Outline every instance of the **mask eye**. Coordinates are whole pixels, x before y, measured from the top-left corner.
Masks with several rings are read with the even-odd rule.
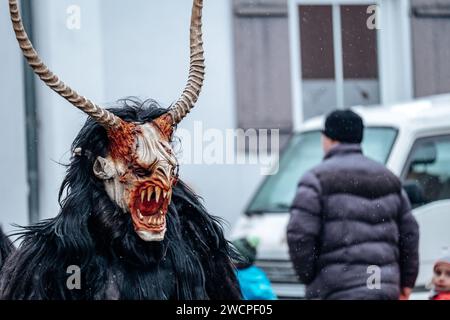
[[[141,168],[143,167],[137,167],[139,168],[134,168],[133,171],[136,176],[141,177],[146,177],[151,175],[151,171],[147,169]]]

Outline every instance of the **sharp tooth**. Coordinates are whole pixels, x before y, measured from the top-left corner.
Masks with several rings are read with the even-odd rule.
[[[139,209],[137,210],[138,214],[140,220],[143,221],[144,218]]]
[[[150,224],[152,224],[153,219],[151,218],[153,217],[149,217],[148,222]]]
[[[172,190],[169,191],[168,199],[168,203],[172,202],[171,201],[172,195]]]
[[[154,187],[150,186],[147,191],[148,192],[147,195],[147,201],[149,202],[151,199],[152,193],[153,195],[153,188]]]
[[[159,187],[155,187],[156,197],[156,202],[159,202],[160,195],[161,193],[161,189]]]
[[[159,217],[158,219],[158,223],[159,225],[162,224],[162,217]]]
[[[163,191],[163,197],[165,200],[168,194],[168,192],[167,191]]]
[[[145,196],[145,191],[144,189],[141,193],[141,202],[144,202]]]

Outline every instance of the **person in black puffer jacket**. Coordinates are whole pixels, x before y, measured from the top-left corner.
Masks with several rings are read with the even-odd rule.
[[[418,253],[419,227],[411,212],[410,203],[399,179],[382,165],[365,157],[362,152],[361,145],[364,127],[362,119],[354,112],[346,110],[332,112],[327,118],[323,135],[323,145],[326,155],[323,162],[304,176],[298,186],[297,193],[291,208],[291,215],[287,230],[289,253],[300,281],[306,285],[306,299],[408,299],[418,274],[419,260]]]

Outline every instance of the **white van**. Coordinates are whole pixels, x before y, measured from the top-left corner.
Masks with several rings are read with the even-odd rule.
[[[414,214],[420,226],[420,271],[412,299],[427,298],[426,286],[431,280],[433,263],[450,244],[450,95],[442,95],[386,107],[357,107],[352,109],[363,117],[366,126],[363,146],[364,154],[384,164],[401,179],[414,207]],[[245,213],[236,224],[231,235],[233,238],[250,235],[260,237],[257,265],[264,269],[271,280],[275,290],[280,298],[304,298],[304,286],[299,284],[289,259],[286,235],[286,229],[289,218],[289,209],[295,194],[297,184],[305,172],[321,162],[323,155],[320,139],[325,117],[319,117],[307,121],[299,132],[294,134],[281,156],[278,173],[265,179],[251,201]]]

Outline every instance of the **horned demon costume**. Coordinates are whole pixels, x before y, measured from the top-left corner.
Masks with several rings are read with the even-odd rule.
[[[204,80],[204,62],[201,23],[203,0],[194,0],[191,24],[191,65],[188,83],[180,99],[168,110],[159,108],[154,101],[123,100],[121,108],[105,110],[79,94],[58,79],[39,58],[24,30],[16,0],[9,0],[10,11],[16,36],[27,60],[37,75],[50,87],[90,117],[72,145],[74,153],[59,195],[62,210],[57,217],[26,228],[22,233],[23,243],[7,260],[0,279],[0,297],[4,299],[239,299],[241,295],[231,260],[233,253],[224,237],[219,220],[209,215],[196,196],[182,181],[178,181],[178,164],[171,146],[174,128],[192,109],[198,98]],[[69,266],[80,267],[81,288],[70,290],[67,284]]]

